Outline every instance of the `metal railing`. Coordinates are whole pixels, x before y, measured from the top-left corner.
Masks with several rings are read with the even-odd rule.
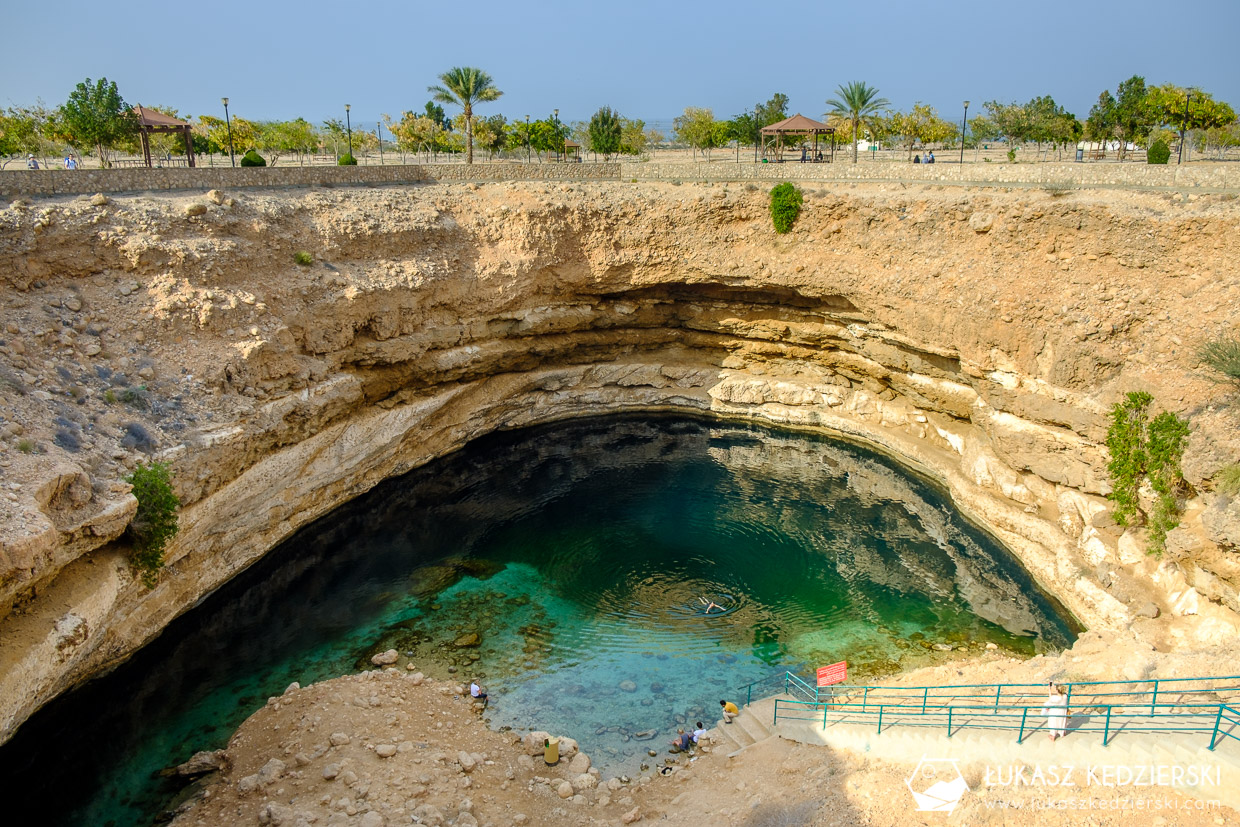
[[[790,673],[783,673],[784,693],[792,699],[775,699],[772,726],[781,720],[811,721],[824,727],[838,723],[873,725],[879,733],[893,725],[944,729],[948,738],[961,729],[1004,730],[1014,732],[1018,743],[1044,726],[1045,684],[999,684],[907,687],[838,685],[819,689]],[[1240,740],[1240,676],[1062,683],[1068,697],[1069,711],[1066,728],[1070,732],[1100,732],[1104,747],[1120,733],[1209,733],[1209,750],[1230,738]],[[758,685],[773,682],[769,678],[750,686]]]

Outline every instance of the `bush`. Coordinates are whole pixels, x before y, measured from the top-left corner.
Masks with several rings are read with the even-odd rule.
[[[265,167],[267,164],[264,158],[258,154],[255,150],[251,149],[245,153],[240,162],[241,167]]]
[[[1140,511],[1138,491],[1143,481],[1148,481],[1157,496],[1149,521],[1149,554],[1162,554],[1167,532],[1178,525],[1185,483],[1181,467],[1185,441],[1189,434],[1189,423],[1170,412],[1163,411],[1151,421],[1147,416],[1154,397],[1145,392],[1129,392],[1123,403],[1116,403],[1111,410],[1111,422],[1105,442],[1112,457],[1107,467],[1113,491],[1107,497],[1117,504],[1112,515],[1120,526],[1129,526]]]
[[[348,153],[346,153],[340,157],[338,161],[338,165],[347,166],[357,165],[357,161],[355,157]]]
[[[1168,163],[1171,154],[1168,146],[1164,141],[1160,139],[1151,144],[1147,151],[1147,163],[1154,164],[1164,165]]]
[[[305,267],[310,266],[313,262],[313,257],[308,251],[298,251],[294,256],[294,260],[297,265]]]
[[[790,231],[798,218],[803,201],[803,193],[791,183],[785,182],[774,187],[771,192],[770,210],[774,227],[777,233],[783,234]]]
[[[1209,367],[1236,382],[1240,382],[1240,339],[1230,338],[1222,338],[1205,343],[1198,352],[1198,358]]]
[[[149,465],[138,463],[133,472],[124,479],[133,486],[133,493],[138,502],[137,511],[128,528],[133,544],[130,561],[140,571],[143,582],[148,588],[152,588],[164,563],[164,550],[168,541],[174,537],[178,530],[177,510],[181,504],[171,485],[169,465],[156,462]]]

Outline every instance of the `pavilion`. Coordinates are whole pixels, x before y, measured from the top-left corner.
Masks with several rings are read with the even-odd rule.
[[[813,150],[807,157],[803,152],[802,161],[818,162],[833,161],[835,144],[834,139],[835,129],[822,123],[808,118],[799,113],[780,122],[761,128],[763,139],[762,155],[766,155],[768,146],[774,145],[776,161],[782,162],[783,139],[785,135],[813,136]],[[827,134],[831,135],[831,155],[824,159],[818,149],[818,136]]]
[[[188,167],[195,167],[195,161],[192,146],[192,127],[189,123],[153,110],[148,110],[138,104],[132,110],[138,118],[138,126],[145,163],[148,168],[152,167],[152,159],[149,138],[150,134],[180,133],[184,141]]]

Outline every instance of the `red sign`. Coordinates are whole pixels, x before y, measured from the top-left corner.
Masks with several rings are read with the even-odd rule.
[[[847,661],[843,661],[823,667],[817,668],[817,687],[824,687],[842,682],[846,679]]]

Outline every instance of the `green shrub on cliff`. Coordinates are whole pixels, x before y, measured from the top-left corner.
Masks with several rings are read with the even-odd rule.
[[[1160,139],[1151,144],[1147,151],[1147,162],[1150,164],[1164,165],[1168,163],[1170,156],[1170,150],[1167,144]]]
[[[1188,422],[1165,410],[1150,421],[1149,410],[1154,398],[1145,391],[1129,392],[1124,401],[1113,405],[1106,443],[1111,456],[1108,469],[1113,491],[1108,496],[1116,505],[1112,516],[1120,526],[1129,526],[1140,512],[1139,489],[1147,481],[1157,496],[1149,518],[1149,554],[1160,554],[1164,549],[1166,534],[1178,524],[1186,485],[1181,468],[1184,445],[1189,433]]]
[[[1198,352],[1199,359],[1209,367],[1236,382],[1240,382],[1240,338],[1220,338],[1205,343]]]
[[[243,155],[240,161],[241,167],[265,167],[267,164],[264,158],[258,154],[255,150],[251,149]]]
[[[177,510],[181,503],[172,488],[168,463],[155,462],[148,465],[139,462],[133,472],[124,479],[133,486],[132,492],[138,502],[137,512],[127,528],[132,542],[131,562],[140,572],[144,584],[150,589],[154,586],[164,562],[164,550],[168,541],[176,535],[178,528]]]
[[[790,231],[799,215],[803,201],[803,193],[791,183],[784,182],[771,189],[770,210],[774,227],[777,233],[783,234]]]

